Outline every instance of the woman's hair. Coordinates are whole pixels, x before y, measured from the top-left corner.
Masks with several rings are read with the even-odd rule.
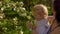
[[[53,6],[53,10],[54,9],[56,13],[55,18],[59,24],[60,20],[60,0],[54,0]]]

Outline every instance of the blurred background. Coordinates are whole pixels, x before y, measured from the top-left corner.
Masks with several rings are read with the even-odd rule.
[[[31,34],[31,30],[28,30],[26,27],[26,22],[29,21],[32,23],[32,27],[34,23],[33,19],[34,21],[34,17],[32,16],[32,12],[31,12],[33,8],[34,5],[38,4],[42,4],[46,5],[48,9],[49,15],[50,17],[52,14],[52,0],[0,0],[0,34]]]

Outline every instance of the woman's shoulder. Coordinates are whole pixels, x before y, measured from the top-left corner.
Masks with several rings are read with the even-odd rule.
[[[57,28],[53,31],[49,34],[60,34],[60,27]]]
[[[56,31],[55,29],[56,33],[59,33],[60,34],[60,25],[57,29],[56,27]]]

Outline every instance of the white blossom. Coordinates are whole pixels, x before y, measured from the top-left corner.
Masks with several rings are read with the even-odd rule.
[[[1,5],[1,1],[0,3]]]
[[[31,19],[31,16],[27,16],[28,19]]]
[[[14,21],[18,20],[17,19],[17,17],[13,18]]]
[[[1,8],[2,12],[4,9],[5,8]]]
[[[22,8],[22,10],[25,10],[25,8]]]
[[[27,14],[25,13],[23,13],[22,16],[27,16]]]
[[[3,17],[4,16],[0,16],[1,20]]]
[[[1,28],[4,30],[7,30],[7,28],[5,27]]]
[[[8,7],[10,7],[9,3],[7,6]]]
[[[18,3],[22,6],[25,4],[22,2]]]
[[[21,34],[23,34],[23,33],[22,29],[21,32],[20,30]]]

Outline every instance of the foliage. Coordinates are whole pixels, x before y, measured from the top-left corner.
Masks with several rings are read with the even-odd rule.
[[[47,2],[42,0],[43,1],[37,0],[0,0],[0,34],[30,34],[32,32],[26,28],[26,24],[28,20],[29,21],[32,22],[33,25],[33,22],[34,19],[31,12],[33,8],[34,5],[41,3],[47,6],[49,11],[49,15],[51,15],[51,11],[50,13],[51,9],[51,4],[50,6],[51,3],[47,5]],[[40,1],[40,2],[39,3],[39,1]]]
[[[32,17],[31,12],[26,11],[26,9],[22,6],[24,5],[23,2],[4,2],[4,4],[1,0],[0,5],[1,10],[0,8],[1,11],[0,11],[4,16],[1,18],[2,20],[0,20],[0,26],[1,30],[0,28],[0,34],[1,32],[5,34],[9,34],[18,32],[18,34],[21,34],[21,31],[24,31],[25,34],[28,34],[29,33],[25,31],[27,31],[26,26],[26,22],[29,20],[31,20],[31,15]],[[3,18],[4,19],[2,19],[2,18]],[[25,33],[25,32],[26,32],[27,33]]]

